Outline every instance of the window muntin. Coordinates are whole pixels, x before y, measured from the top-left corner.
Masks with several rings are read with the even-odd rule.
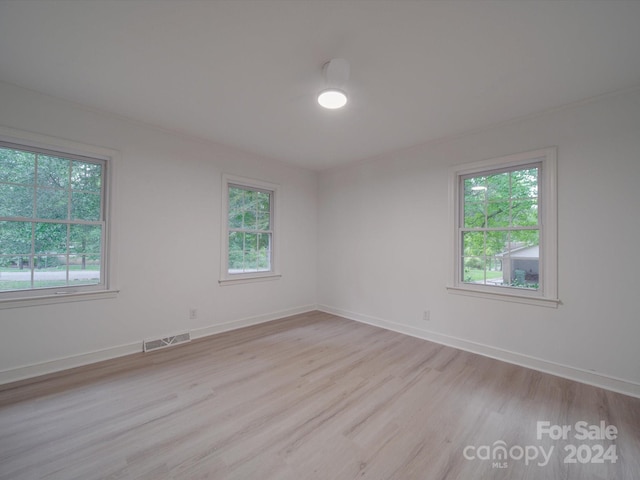
[[[462,248],[461,268],[461,283],[533,290],[539,290],[540,274],[539,252],[540,248],[540,218],[538,206],[539,199],[538,195],[539,187],[538,181],[541,163],[526,165],[488,172],[465,175],[460,177],[461,208],[459,235]]]
[[[98,159],[3,142],[0,142],[0,299],[46,295],[53,293],[71,293],[105,289],[106,187],[106,160]]]
[[[255,272],[272,272],[272,245],[273,233],[271,219],[273,215],[273,192],[240,185],[228,184],[228,243],[227,274],[234,275]]]

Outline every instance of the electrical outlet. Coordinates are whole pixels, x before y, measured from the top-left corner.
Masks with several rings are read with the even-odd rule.
[[[423,320],[426,321],[430,321],[430,312],[429,310],[425,310],[423,313]]]
[[[194,320],[192,319],[197,319],[198,313],[197,309],[195,308],[190,308],[189,311],[189,319]]]

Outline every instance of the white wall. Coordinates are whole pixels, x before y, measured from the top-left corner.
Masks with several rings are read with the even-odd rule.
[[[86,109],[77,105],[0,83],[0,125],[11,128],[121,151],[121,158],[116,180],[117,196],[116,241],[118,298],[22,308],[0,309],[0,383],[142,349],[142,340],[190,329],[196,336],[314,308],[316,296],[316,264],[317,174],[233,149],[156,129],[136,122]],[[219,287],[221,173],[229,173],[263,180],[281,185],[281,210],[277,213],[281,228],[281,280]],[[189,321],[187,312],[190,307],[198,308],[198,319]]]
[[[322,309],[367,322],[630,393],[640,396],[640,318],[637,301],[640,290],[640,258],[638,254],[640,195],[640,90],[635,90],[531,117],[445,141],[415,147],[321,174],[319,186],[318,263],[318,301]],[[449,168],[455,165],[551,146],[558,146],[559,224],[559,294],[562,304],[556,309],[454,295],[445,290],[452,263],[448,197]],[[421,318],[427,308],[432,313],[429,323]]]

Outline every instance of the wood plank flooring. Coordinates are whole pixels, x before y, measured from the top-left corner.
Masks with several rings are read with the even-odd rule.
[[[0,387],[0,480],[11,479],[154,479],[322,480],[363,479],[640,479],[640,400],[326,314],[315,312],[230,332],[158,352],[139,354],[11,385]],[[616,440],[575,440],[575,424],[581,420],[594,425],[614,425],[618,431]],[[537,439],[537,421],[549,421],[551,425],[572,426],[567,440]],[[599,455],[599,444],[605,451],[614,444],[618,460],[592,463]],[[500,445],[506,448],[506,459],[482,459],[501,450]],[[540,449],[552,450],[545,465]],[[571,444],[578,452],[571,458]]]

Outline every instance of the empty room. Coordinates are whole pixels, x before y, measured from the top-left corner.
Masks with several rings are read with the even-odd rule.
[[[640,0],[0,0],[0,480],[191,479],[247,480],[640,479],[640,259],[637,242],[640,237]]]

